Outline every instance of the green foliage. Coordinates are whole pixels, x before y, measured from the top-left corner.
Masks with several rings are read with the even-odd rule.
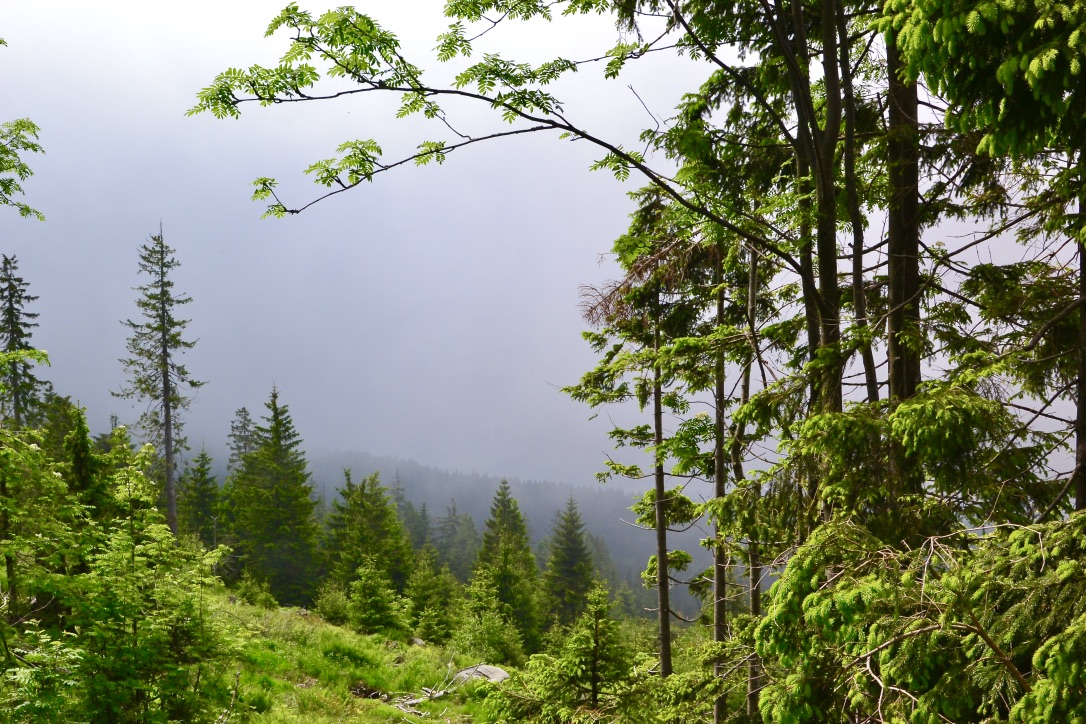
[[[29,153],[42,153],[43,149],[38,142],[40,130],[36,124],[26,118],[0,123],[0,206],[11,206],[23,217],[30,217],[44,221],[44,216],[38,211],[16,198],[24,193],[21,183],[27,180],[33,173],[20,154]],[[5,44],[0,38],[0,44]]]
[[[246,570],[237,582],[234,588],[237,599],[249,605],[267,609],[274,609],[278,607],[278,602],[273,594],[269,582],[257,579]]]
[[[0,415],[17,428],[40,417],[40,407],[50,391],[49,385],[36,377],[33,368],[36,361],[30,353],[34,350],[30,342],[38,314],[27,309],[27,305],[37,300],[36,296],[27,293],[29,285],[18,273],[18,263],[16,257],[3,255],[0,264],[0,348],[5,355],[0,375],[3,381],[3,395],[0,399]]]
[[[520,665],[524,659],[525,647],[509,606],[500,599],[494,574],[485,568],[474,575],[467,589],[466,598],[459,620],[459,624],[449,645],[455,651],[473,655],[480,661],[504,665]]]
[[[362,633],[389,635],[393,636],[401,634],[407,629],[405,618],[404,601],[396,594],[392,582],[383,569],[377,566],[371,558],[365,558],[357,569],[349,588],[348,620],[351,626]]]
[[[345,588],[332,579],[326,579],[319,588],[314,602],[314,610],[326,621],[335,625],[343,625],[347,623],[350,614],[349,607],[349,598]]]
[[[443,644],[451,637],[456,621],[460,599],[460,585],[447,566],[438,564],[436,550],[428,545],[421,550],[416,559],[405,589],[404,596],[408,603],[408,613],[415,636],[427,642]]]
[[[208,616],[206,590],[213,585],[212,567],[222,553],[177,544],[155,505],[157,493],[143,473],[153,452],[148,448],[134,455],[124,429],[115,432],[108,467],[108,490],[116,517],[100,522],[85,520],[83,525],[100,528],[97,534],[81,534],[80,564],[73,573],[62,575],[65,558],[62,540],[73,535],[66,526],[80,518],[56,502],[36,514],[36,531],[29,537],[39,549],[35,556],[46,570],[24,569],[26,583],[45,599],[56,595],[66,625],[58,631],[28,623],[11,645],[20,657],[7,659],[2,692],[16,721],[212,721],[217,717],[223,691],[223,660],[229,652],[219,625]],[[48,464],[39,458],[33,466],[52,477]],[[41,504],[49,501],[40,490]]]
[[[539,572],[531,546],[526,523],[507,481],[502,480],[491,504],[490,515],[486,523],[475,569],[475,578],[484,571],[495,589],[498,600],[506,607],[527,652],[532,653],[538,650],[541,642],[542,624],[538,592]]]
[[[586,540],[584,526],[575,502],[571,495],[565,508],[556,515],[548,545],[549,555],[542,578],[549,617],[560,626],[567,626],[579,617],[587,605],[594,569],[592,557]]]
[[[315,505],[300,439],[286,405],[279,405],[278,390],[273,388],[266,408],[265,425],[256,427],[258,449],[244,457],[242,466],[232,477],[224,494],[233,542],[245,570],[258,580],[268,582],[275,598],[285,604],[307,604],[314,589],[318,558],[316,521],[313,514]]]
[[[211,473],[213,460],[206,451],[202,449],[181,477],[178,494],[178,514],[179,530],[184,533],[195,535],[207,547],[212,548],[217,547],[218,529],[217,520],[220,488],[216,479]]]
[[[338,500],[333,501],[323,545],[329,563],[331,575],[344,586],[351,584],[359,565],[368,560],[370,565],[376,566],[393,585],[396,591],[402,591],[410,574],[412,550],[397,512],[397,508],[376,473],[366,476],[357,485],[352,481],[350,471],[344,470],[344,486],[338,490]]]
[[[613,717],[616,709],[631,714],[629,690],[632,679],[631,653],[622,641],[617,622],[610,618],[610,604],[607,591],[597,582],[588,595],[585,611],[572,626],[556,655],[538,654],[531,657],[525,670],[500,686],[488,699],[487,705],[498,721],[565,722],[594,722]]]
[[[441,563],[447,566],[460,583],[467,583],[478,556],[481,539],[472,516],[458,512],[455,500],[452,500],[446,511],[446,515],[436,520],[436,529],[433,541]]]

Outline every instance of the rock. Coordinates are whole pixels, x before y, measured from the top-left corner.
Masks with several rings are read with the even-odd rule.
[[[481,679],[494,682],[504,681],[510,677],[509,673],[499,667],[485,664],[481,664],[460,670],[453,678],[453,684],[460,684],[471,679]]]
[[[408,643],[412,646],[425,646],[425,642],[418,638],[411,638]]]

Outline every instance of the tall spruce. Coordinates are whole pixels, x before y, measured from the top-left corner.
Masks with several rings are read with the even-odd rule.
[[[232,477],[227,504],[231,513],[233,539],[244,569],[255,578],[268,583],[277,600],[286,604],[308,603],[315,580],[317,557],[317,526],[314,517],[315,502],[305,457],[301,449],[301,440],[286,405],[279,405],[279,391],[274,387],[268,401],[264,425],[255,427],[259,446],[244,458],[241,467]]]
[[[436,520],[434,545],[438,552],[440,562],[447,565],[461,583],[467,583],[471,576],[472,569],[477,558],[480,545],[480,534],[471,515],[459,512],[454,498],[447,507],[446,515]]]
[[[538,651],[541,640],[540,604],[537,597],[539,572],[531,546],[527,525],[507,481],[503,479],[496,492],[490,508],[490,516],[486,522],[476,565],[476,576],[481,569],[486,571],[495,585],[499,601],[507,607],[528,654]]]
[[[176,452],[184,444],[179,435],[182,425],[179,413],[189,407],[190,399],[182,391],[199,388],[205,382],[194,379],[178,358],[196,342],[183,337],[188,321],[175,316],[180,307],[191,302],[191,298],[180,294],[175,290],[171,274],[181,264],[174,256],[175,250],[166,244],[161,230],[139,249],[139,273],[148,279],[147,283],[134,288],[139,294],[136,304],[141,316],[140,321],[128,320],[122,322],[130,331],[127,347],[128,357],[120,359],[129,381],[115,396],[147,403],[147,408],[140,418],[139,426],[154,445],[162,451],[164,466],[164,484],[167,523],[176,537],[178,531],[176,489]]]
[[[3,397],[0,401],[3,418],[15,427],[20,427],[27,423],[28,412],[39,405],[47,386],[34,375],[34,360],[25,355],[33,350],[31,343],[32,329],[38,326],[36,320],[39,315],[26,307],[39,298],[28,293],[28,284],[18,273],[18,262],[15,256],[3,255],[0,261],[0,348],[8,354],[4,362],[2,371],[3,387]]]
[[[231,423],[228,438],[229,459],[227,465],[228,472],[232,472],[240,468],[243,458],[256,449],[258,442],[255,429],[255,424],[248,409],[244,406],[235,411],[235,416]]]
[[[206,450],[202,449],[181,477],[178,493],[178,505],[179,527],[181,532],[197,536],[206,547],[215,547],[218,542],[218,511],[220,487],[212,472],[213,460]]]
[[[543,576],[544,587],[549,617],[560,625],[569,626],[584,612],[592,583],[594,566],[585,533],[584,524],[574,499],[570,496],[564,509],[556,514],[549,545],[549,556]]]
[[[376,472],[355,483],[349,470],[344,470],[344,486],[338,490],[338,499],[333,501],[324,546],[333,579],[345,587],[350,585],[359,567],[368,560],[373,567],[393,584],[398,592],[403,591],[411,570],[412,550],[392,499]]]

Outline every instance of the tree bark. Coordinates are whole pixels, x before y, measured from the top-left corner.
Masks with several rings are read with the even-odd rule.
[[[725,497],[727,472],[725,455],[726,425],[725,405],[727,394],[725,383],[726,352],[722,342],[716,360],[714,398],[715,406],[714,483],[714,497],[718,499]],[[727,609],[726,605],[728,556],[726,551],[722,525],[718,518],[715,525],[714,569],[713,586],[713,642],[724,643],[727,639]],[[717,325],[721,328],[725,323],[726,298],[723,282],[724,245],[722,241],[717,243],[717,254],[714,281],[717,287],[716,302]],[[722,724],[727,716],[726,695],[722,694],[714,702],[714,724]],[[720,678],[723,674],[723,662],[718,660],[714,665],[714,675]]]
[[[844,116],[845,132],[843,154],[846,200],[853,240],[852,269],[852,294],[856,326],[861,330],[860,334],[866,334],[869,324],[864,287],[864,219],[861,212],[855,167],[856,151],[856,104],[846,22],[843,15],[838,16],[840,49],[840,61],[844,102]],[[879,398],[879,387],[876,368],[870,338],[860,344],[868,402],[876,402]]]
[[[1080,306],[1078,312],[1079,327],[1078,332],[1079,363],[1076,389],[1077,395],[1077,405],[1075,426],[1076,436],[1076,450],[1073,488],[1075,492],[1075,511],[1086,510],[1086,306]],[[1086,300],[1086,237],[1086,230],[1079,228],[1080,237],[1078,250],[1079,260],[1079,300]],[[1086,214],[1086,199],[1080,197],[1078,207],[1080,218]],[[1085,189],[1086,182],[1082,182]]]
[[[660,671],[662,679],[668,677],[672,672],[672,664],[670,624],[669,576],[667,538],[667,499],[663,461],[659,450],[663,440],[662,417],[662,387],[661,374],[658,365],[654,359],[653,400],[654,438],[656,448],[654,452],[655,462],[654,470],[655,486],[655,512],[657,555],[658,620],[660,643]],[[656,319],[654,333],[654,350],[658,355],[660,344],[659,320]]]
[[[920,352],[917,348],[919,321],[919,195],[918,100],[916,84],[904,81],[900,77],[902,62],[895,41],[887,43],[888,103],[888,174],[890,187],[888,215],[888,358],[890,399],[907,400],[914,396],[920,380]]]

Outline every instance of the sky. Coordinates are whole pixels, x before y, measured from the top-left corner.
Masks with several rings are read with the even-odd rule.
[[[263,203],[250,201],[253,178],[275,176],[288,203],[303,203],[319,193],[301,171],[348,139],[375,138],[392,159],[437,133],[417,119],[396,120],[393,98],[245,108],[239,121],[185,116],[200,90],[225,68],[274,63],[287,44],[285,35],[264,38],[264,30],[286,0],[195,0],[179,3],[2,0],[0,9],[0,122],[27,116],[40,126],[45,154],[26,157],[36,175],[25,183],[26,201],[46,215],[44,224],[0,208],[0,252],[16,255],[40,316],[33,341],[50,354],[52,366],[41,375],[86,407],[92,431],[105,431],[111,414],[132,423],[140,411],[109,394],[123,385],[124,319],[136,317],[137,248],[161,227],[181,266],[173,276],[179,291],[190,296],[188,337],[199,341],[182,359],[195,378],[205,380],[185,417],[190,445],[220,451],[237,407],[259,413],[275,384],[308,446],[390,455],[454,470],[587,485],[610,453],[611,418],[568,399],[558,388],[573,383],[596,362],[581,334],[578,288],[617,276],[606,252],[625,228],[637,180],[625,184],[587,167],[601,154],[587,145],[538,134],[478,146],[453,154],[443,166],[405,167],[283,220],[262,219]],[[601,66],[591,67],[556,89],[571,119],[612,140],[637,148],[639,131],[670,115],[683,90],[699,85],[705,71],[675,57],[642,60],[617,80],[604,80]],[[535,63],[557,55],[577,59],[600,56],[619,37],[610,19],[592,17],[498,29],[481,39],[477,49]],[[406,55],[437,81],[455,72],[434,59],[434,39],[446,26],[439,1],[377,0],[356,6],[399,35]],[[474,131],[495,127],[488,108],[454,107],[450,116]],[[318,13],[334,3],[304,1],[301,7]]]

